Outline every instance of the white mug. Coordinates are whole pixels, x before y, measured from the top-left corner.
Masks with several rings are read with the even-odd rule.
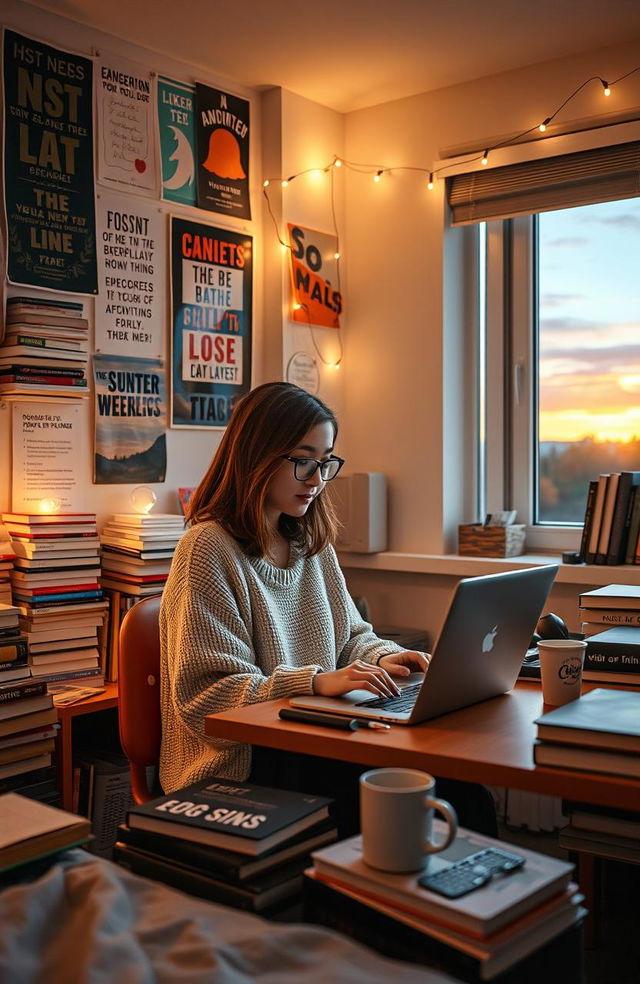
[[[360,805],[363,848],[363,861],[372,867],[388,872],[405,872],[422,870],[425,856],[442,851],[449,846],[456,836],[458,824],[455,810],[448,802],[434,798],[436,780],[426,772],[405,768],[388,768],[368,771],[360,776]],[[442,814],[448,823],[448,835],[439,843],[432,842],[432,823],[434,809]]]
[[[582,686],[582,675],[586,645],[583,640],[561,639],[542,639],[537,643],[540,662],[543,703],[555,706],[562,705],[580,697]]]

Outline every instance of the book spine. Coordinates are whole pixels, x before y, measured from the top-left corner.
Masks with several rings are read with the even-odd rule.
[[[604,609],[581,607],[579,610],[580,617],[590,623],[598,623],[605,625],[640,626],[640,611],[636,611],[629,609]]]
[[[83,379],[85,374],[83,369],[58,365],[54,366],[46,365],[38,366],[34,365],[14,364],[3,367],[2,374],[6,375],[10,374],[14,375],[35,376],[59,376],[79,378]]]
[[[77,601],[83,599],[99,599],[103,596],[101,590],[92,590],[88,591],[72,592],[56,594],[55,593],[40,595],[34,595],[29,598],[29,603],[33,605],[40,605],[54,602]]]
[[[625,471],[621,473],[618,488],[612,521],[611,537],[606,561],[607,565],[616,565],[624,562],[630,525],[633,502],[633,495],[640,482],[640,472]]]
[[[625,673],[640,673],[640,644],[636,646],[620,644],[609,642],[594,642],[587,639],[587,647],[585,651],[584,669],[589,670],[604,670],[608,672]]]
[[[28,657],[28,645],[26,639],[20,639],[13,643],[8,643],[0,642],[0,668],[6,664],[9,666]]]
[[[587,551],[593,520],[595,500],[598,484],[598,480],[590,480],[588,489],[583,528],[579,553],[580,562],[586,562]]]
[[[608,478],[598,542],[598,547],[595,560],[595,564],[604,564],[606,563],[611,535],[613,514],[619,481],[620,477],[620,473],[611,473]]]
[[[92,667],[85,670],[76,670],[47,674],[43,676],[43,682],[45,686],[49,683],[80,679],[97,678],[102,682],[102,674],[99,667]]]
[[[11,703],[16,702],[29,697],[39,696],[47,693],[47,686],[46,682],[29,682],[22,686],[7,687],[6,689],[0,689],[0,704]]]
[[[598,543],[607,483],[609,476],[608,474],[602,474],[599,476],[593,510],[593,519],[586,557],[586,561],[589,565],[595,563],[598,550]]]

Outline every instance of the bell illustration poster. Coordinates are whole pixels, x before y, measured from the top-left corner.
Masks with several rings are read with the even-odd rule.
[[[226,214],[238,218],[251,219],[249,190],[250,104],[244,99],[196,82],[197,204],[199,208]]]

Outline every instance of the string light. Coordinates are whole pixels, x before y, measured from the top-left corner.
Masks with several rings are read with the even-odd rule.
[[[284,188],[288,187],[289,181],[288,179],[283,179],[281,182],[281,187]]]
[[[334,166],[337,168],[341,167],[343,162],[342,161],[340,158],[336,158],[334,161]]]
[[[336,251],[334,254],[334,258],[335,260],[339,260],[341,255],[340,252]]]
[[[382,170],[378,170],[374,176],[373,179],[376,183],[380,182],[382,173],[383,173]]]
[[[434,187],[434,177],[433,172],[430,172],[427,187],[429,191],[432,191]]]
[[[606,96],[610,96],[611,94],[611,89],[607,81],[601,78],[600,81],[603,87],[603,95]]]
[[[538,128],[540,132],[545,132],[549,123],[550,123],[552,118],[548,117],[541,123],[540,123]]]
[[[486,149],[483,154],[483,155],[481,159],[481,165],[486,166],[488,162],[488,157],[489,151],[490,150]]]
[[[268,178],[263,181],[263,187],[265,188],[269,187],[270,183],[270,181]]]

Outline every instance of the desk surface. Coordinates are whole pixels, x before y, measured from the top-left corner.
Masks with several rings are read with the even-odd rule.
[[[284,722],[277,717],[279,708],[288,704],[286,699],[242,707],[205,717],[205,731],[208,736],[376,766],[399,766],[421,768],[439,776],[541,793],[621,808],[637,809],[640,802],[640,781],[608,775],[537,767],[534,763],[532,750],[536,732],[534,720],[544,711],[539,684],[521,681],[510,693],[443,716],[418,726],[394,726],[387,733],[364,730],[345,732],[297,722]],[[585,684],[585,690],[594,688]]]

